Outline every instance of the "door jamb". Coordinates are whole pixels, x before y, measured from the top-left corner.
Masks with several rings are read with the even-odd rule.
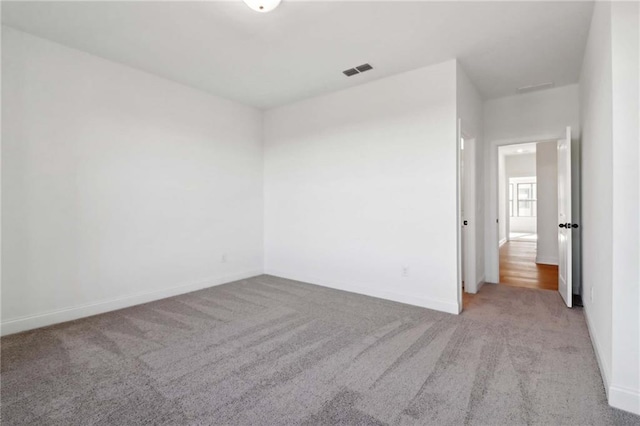
[[[469,146],[473,146],[474,150],[473,162],[472,167],[465,165],[465,172],[471,168],[475,173],[478,167],[477,160],[476,144],[477,138],[466,132],[462,126],[462,120],[459,118],[458,123],[456,148],[457,168],[457,210],[456,214],[457,218],[457,273],[457,285],[458,309],[460,313],[463,309],[462,296],[463,292],[462,287],[462,272],[465,267],[462,263],[462,254],[465,249],[462,245],[462,225],[461,204],[462,198],[466,195],[462,190],[463,183],[468,187],[467,173],[465,173],[465,182],[462,182],[462,172],[461,167],[462,159],[461,139],[464,138],[465,146],[469,140]],[[474,198],[473,206],[469,206],[465,204],[465,211],[468,212],[468,208],[472,208],[472,214],[466,214],[473,222],[473,228],[484,225],[476,223],[477,193]],[[477,264],[473,272],[467,275],[467,280],[469,280],[469,275],[474,281],[478,278],[476,276]],[[468,236],[465,242],[468,246],[470,240]],[[474,263],[477,256],[474,249]],[[477,283],[474,283],[472,288],[476,289]],[[475,234],[471,240],[475,243]],[[477,192],[474,186],[474,193]],[[468,292],[469,286],[466,287]]]

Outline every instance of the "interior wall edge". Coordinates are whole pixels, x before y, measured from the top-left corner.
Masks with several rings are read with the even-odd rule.
[[[461,312],[461,308],[457,301],[452,301],[433,298],[417,297],[410,295],[399,293],[375,289],[361,284],[347,284],[340,282],[332,281],[287,271],[271,269],[265,269],[265,274],[287,279],[298,281],[320,286],[349,292],[416,306],[457,315]]]
[[[629,389],[614,385],[612,385],[606,390],[608,391],[609,405],[616,408],[636,414],[640,415],[640,392],[634,389]]]
[[[555,265],[557,266],[559,262],[557,257],[551,257],[537,256],[535,262],[535,263],[540,264],[551,265]]]
[[[608,398],[610,389],[609,386],[610,381],[609,374],[609,370],[608,366],[604,365],[604,359],[602,355],[603,350],[596,333],[595,329],[592,324],[592,321],[590,317],[589,310],[587,305],[585,305],[584,310],[584,315],[587,326],[596,358],[603,382],[604,387]]]
[[[188,283],[184,283],[164,289],[129,295],[123,297],[86,304],[7,320],[0,322],[0,335],[4,336],[43,327],[88,317],[134,306],[154,301],[232,282],[262,275],[262,270],[251,270],[249,271],[219,276]]]

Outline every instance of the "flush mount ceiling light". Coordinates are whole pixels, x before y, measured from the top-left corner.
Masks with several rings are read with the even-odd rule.
[[[269,12],[273,10],[280,4],[281,0],[243,0],[245,4],[255,11],[263,13]]]

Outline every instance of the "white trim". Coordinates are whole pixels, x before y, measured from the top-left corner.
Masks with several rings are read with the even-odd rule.
[[[476,191],[476,138],[465,137],[465,143],[466,147],[462,155],[462,161],[464,165],[464,170],[463,181],[461,184],[463,190],[460,195],[463,200],[463,205],[467,206],[465,210],[465,218],[461,217],[462,220],[468,220],[468,225],[460,228],[461,232],[461,239],[465,240],[462,247],[464,263],[461,265],[464,269],[465,282],[474,285],[470,289],[473,293],[477,293],[477,260],[476,245],[478,228],[484,224],[477,224],[476,217],[477,200]],[[459,303],[463,303],[460,299]]]
[[[453,314],[459,314],[461,311],[461,306],[454,301],[442,300],[443,299],[424,298],[381,290],[372,289],[361,285],[355,285],[335,282],[326,280],[273,269],[266,269],[265,274],[271,275],[282,278],[289,279],[326,287],[388,300]]]
[[[500,247],[506,243],[507,243],[508,239],[506,237],[502,239],[499,242],[499,247]]]
[[[537,264],[554,265],[558,265],[558,258],[556,257],[552,257],[536,256],[536,262]]]
[[[550,141],[555,141],[562,138],[565,134],[565,128],[562,128],[558,134],[554,134],[550,133],[518,138],[514,138],[498,139],[490,142],[492,146],[496,146],[512,145],[530,143],[536,143]]]
[[[470,289],[476,291],[469,291],[469,289],[465,288],[466,291],[464,292],[471,294],[477,294],[480,290],[480,289],[485,283],[485,278],[484,274],[476,284],[474,289]]]
[[[462,196],[461,191],[461,140],[464,136],[462,129],[462,120],[458,116],[456,123],[456,226],[456,256],[457,254],[456,265],[457,278],[456,287],[456,302],[458,306],[458,314],[461,310],[463,297],[463,273],[464,265],[462,265],[463,248],[462,245],[462,228],[461,205]]]
[[[609,389],[608,396],[609,405],[616,408],[640,415],[640,393],[638,390],[625,388],[612,385]]]
[[[0,323],[0,335],[4,336],[24,331],[60,323],[107,312],[137,305],[214,286],[234,281],[262,275],[262,270],[254,270],[246,272],[233,274],[219,277],[214,277],[194,282],[154,291],[130,295],[114,299],[103,301],[22,317],[5,320]]]
[[[609,397],[609,383],[608,370],[604,364],[603,366],[603,360],[601,356],[601,347],[598,339],[594,329],[589,318],[588,308],[585,304],[584,312],[588,330],[596,357],[597,363],[599,367],[605,390]]]

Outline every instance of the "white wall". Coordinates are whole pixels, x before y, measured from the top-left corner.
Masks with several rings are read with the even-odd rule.
[[[638,148],[638,77],[640,69],[638,62],[638,30],[640,19],[637,3],[598,2],[595,6],[580,82],[582,105],[581,114],[582,132],[583,188],[582,208],[584,272],[583,276],[585,312],[595,350],[599,361],[611,405],[640,414],[640,320],[638,308],[640,300],[639,290],[640,274],[639,219],[640,215],[638,162],[640,158]]]
[[[485,128],[485,140],[490,141],[497,141],[504,140],[512,142],[516,140],[524,140],[532,142],[543,140],[549,137],[561,137],[567,125],[577,129],[579,125],[579,86],[575,84],[524,94],[518,94],[503,98],[487,100],[484,106]]]
[[[507,155],[505,159],[505,170],[508,178],[523,177],[536,177],[536,153],[531,153],[529,154],[523,154]]]
[[[3,209],[2,332],[8,333],[103,311],[262,273],[262,159],[260,111],[198,92],[180,85],[15,30],[2,27],[2,199]],[[222,254],[227,253],[227,263],[221,263]]]
[[[539,263],[558,265],[558,209],[557,150],[557,142],[541,142],[536,145],[536,168],[537,190],[537,251],[536,262]]]
[[[607,391],[611,376],[612,278],[612,152],[611,41],[611,8],[609,3],[597,2],[594,7],[594,11],[580,79],[581,99],[582,167],[589,172],[584,174],[582,183],[583,191],[582,197],[583,257],[583,288],[585,311],[590,328],[591,335],[600,362]]]
[[[574,131],[573,144],[577,151],[579,147],[579,95],[578,85],[570,85],[526,94],[489,100],[484,103],[485,167],[486,173],[485,197],[486,201],[485,239],[486,261],[485,268],[488,282],[497,282],[499,277],[498,262],[498,225],[495,220],[499,217],[498,208],[498,146],[522,142],[537,142],[560,139],[564,136],[566,126],[571,126]],[[579,172],[579,168],[575,167],[575,173]],[[579,182],[575,176],[574,181]]]
[[[472,261],[476,272],[476,285],[467,286],[470,292],[475,292],[483,283],[485,278],[484,231],[484,169],[483,165],[484,153],[483,109],[483,103],[479,93],[458,62],[457,64],[456,73],[457,78],[456,91],[456,101],[458,117],[461,121],[463,135],[474,140],[475,158],[472,160],[473,164],[466,164],[466,171],[472,170],[475,193],[475,199],[471,205],[475,205],[473,231],[472,242],[475,247],[475,257]]]
[[[382,79],[345,90],[267,111],[264,119],[265,141],[265,268],[267,273],[455,313],[459,311],[457,298],[456,139],[456,62],[447,62]],[[407,276],[403,276],[403,267],[408,268]]]
[[[612,7],[612,83],[613,183],[613,234],[612,281],[613,285],[612,304],[612,369],[609,402],[614,406],[640,414],[640,175],[639,171],[640,147],[640,4],[636,2],[613,2]]]

